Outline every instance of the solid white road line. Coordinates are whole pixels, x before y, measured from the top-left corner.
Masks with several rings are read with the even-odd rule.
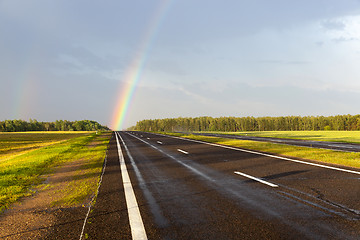
[[[160,141],[157,141],[158,144],[164,144]]]
[[[183,150],[179,149],[176,150],[180,152],[188,155],[189,153]]]
[[[151,212],[152,212],[155,217],[155,223],[157,223],[160,227],[164,227],[168,225],[168,223],[167,219],[163,216],[162,212],[158,203],[155,199],[152,194],[147,187],[145,183],[145,181],[140,171],[135,162],[135,161],[126,145],[124,140],[120,134],[119,138],[123,144],[124,147],[127,155],[130,161],[135,173],[137,177],[138,182],[150,207]]]
[[[117,145],[121,172],[123,183],[124,188],[125,196],[128,212],[131,231],[132,235],[132,239],[137,240],[147,239],[146,231],[145,230],[137,202],[132,186],[130,178],[127,171],[126,165],[119,141],[118,132],[116,136]]]
[[[97,196],[99,192],[100,187],[103,179],[103,176],[105,172],[107,161],[107,152],[105,158],[102,171],[98,185],[96,193],[93,197],[91,201],[83,224],[82,229],[79,240],[83,240],[82,239],[84,235],[85,226],[91,210],[92,205],[95,203],[95,199]]]
[[[222,145],[200,141],[199,140],[187,139],[179,137],[167,135],[160,134],[156,134],[156,135],[165,136],[177,139],[199,143],[208,145],[213,146],[240,151],[258,155],[274,158],[304,164],[319,167],[325,168],[333,170],[356,174],[360,175],[360,172],[351,170],[345,169],[314,163],[283,157],[264,153],[243,149]]]
[[[273,187],[279,187],[278,185],[271,183],[255,177],[248,175],[247,174],[236,171],[233,173],[240,175],[242,175],[243,176],[259,182],[267,185]]]

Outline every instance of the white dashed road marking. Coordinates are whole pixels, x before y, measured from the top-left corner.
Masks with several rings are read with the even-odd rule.
[[[267,185],[273,187],[278,187],[278,185],[271,183],[255,177],[248,175],[247,174],[236,171],[234,173],[248,178],[259,182]]]
[[[189,153],[183,150],[179,149],[176,150],[180,152],[188,155]]]

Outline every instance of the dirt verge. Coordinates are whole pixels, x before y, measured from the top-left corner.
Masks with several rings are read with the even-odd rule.
[[[86,214],[87,209],[85,205],[74,206],[70,208],[59,206],[53,206],[53,203],[59,201],[63,196],[62,190],[67,187],[68,182],[74,178],[74,174],[83,164],[84,160],[75,160],[58,167],[54,173],[44,177],[48,179],[40,186],[36,189],[36,193],[29,197],[23,199],[4,212],[0,217],[0,238],[5,239],[57,239],[57,236],[68,236],[68,239],[78,238],[80,235],[82,224]]]

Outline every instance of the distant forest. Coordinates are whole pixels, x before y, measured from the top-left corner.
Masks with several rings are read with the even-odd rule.
[[[346,130],[350,131],[355,130],[360,130],[360,115],[337,115],[328,117],[320,116],[307,116],[303,117],[297,116],[273,117],[220,117],[216,118],[210,117],[182,118],[157,119],[151,120],[144,120],[137,122],[136,126],[132,127],[133,130],[146,131],[159,131],[172,132],[183,131],[187,132],[198,131],[223,131],[227,132],[246,131],[290,131],[307,130],[311,131],[322,130]]]
[[[12,132],[35,131],[90,131],[107,130],[111,130],[107,126],[103,126],[98,123],[99,122],[87,120],[76,121],[58,120],[54,122],[39,122],[35,120],[30,119],[29,122],[22,120],[10,120],[0,121],[0,132]]]

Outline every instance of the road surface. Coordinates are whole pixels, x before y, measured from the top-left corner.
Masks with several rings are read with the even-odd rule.
[[[83,239],[150,239],[360,239],[360,170],[348,168],[333,168],[327,165],[317,165],[312,162],[273,157],[269,155],[190,140],[141,132],[116,132],[110,143],[104,174],[97,199],[84,225]]]

